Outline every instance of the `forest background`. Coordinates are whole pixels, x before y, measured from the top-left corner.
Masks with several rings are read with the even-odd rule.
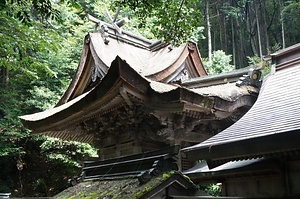
[[[119,7],[119,18],[128,17],[130,22],[121,28],[154,40],[163,39],[176,45],[191,40],[196,41],[208,72],[212,74],[245,67],[260,61],[264,56],[297,43],[300,41],[300,0],[167,0],[98,0],[1,0],[0,5],[0,135],[0,192],[11,192],[13,196],[52,196],[65,188],[67,179],[80,172],[80,161],[86,156],[96,155],[96,150],[90,145],[83,143],[69,142],[42,136],[32,136],[21,124],[17,116],[38,112],[53,107],[65,90],[74,74],[80,57],[84,36],[89,32],[93,31],[95,24],[89,21],[86,16],[90,14],[101,20],[109,22],[105,9],[113,16]]]

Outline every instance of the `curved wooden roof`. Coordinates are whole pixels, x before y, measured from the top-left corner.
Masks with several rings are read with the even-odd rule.
[[[94,117],[98,117],[119,108],[123,106],[131,106],[136,100],[146,108],[158,111],[178,113],[183,112],[189,113],[192,117],[203,117],[202,113],[209,117],[215,117],[216,112],[232,112],[241,107],[249,107],[254,103],[255,97],[248,92],[236,97],[239,100],[227,101],[217,96],[220,91],[216,90],[215,97],[200,94],[178,86],[153,81],[143,77],[132,68],[121,58],[117,57],[110,67],[107,74],[99,84],[89,91],[60,106],[38,113],[22,116],[20,118],[25,126],[33,131],[33,133],[43,133],[51,136],[80,141],[92,142],[94,135],[87,135],[86,132],[75,129],[76,124],[86,121]],[[231,87],[233,85],[225,84],[223,89],[227,86]],[[236,91],[232,93],[228,92],[229,95],[235,95]],[[211,93],[214,92],[212,88]]]
[[[214,86],[207,88],[198,88],[199,80],[189,83],[190,89],[184,87],[184,81],[194,78],[200,78],[206,76],[197,47],[194,43],[191,42],[171,49],[165,42],[153,42],[124,31],[119,35],[110,24],[103,24],[108,27],[106,37],[100,32],[90,33],[85,38],[81,58],[76,72],[67,90],[54,108],[42,112],[20,117],[22,123],[34,133],[39,133],[68,140],[72,140],[84,142],[93,142],[95,138],[95,131],[99,135],[104,132],[109,133],[112,128],[113,134],[124,130],[126,125],[128,131],[146,131],[140,123],[145,122],[154,128],[153,136],[161,136],[178,131],[178,136],[184,136],[186,132],[190,134],[185,137],[193,142],[205,139],[209,136],[197,132],[204,127],[195,127],[210,120],[219,120],[227,118],[236,112],[244,114],[253,104],[256,99],[258,90],[248,86],[236,87],[234,80],[222,85],[215,85],[215,79],[230,77],[237,74],[229,74],[224,77],[214,77]],[[207,86],[210,80],[206,79]],[[186,131],[181,134],[182,128]],[[167,125],[173,122],[175,125]],[[167,127],[172,129],[162,129]]]
[[[69,87],[57,105],[58,106],[67,102],[82,94],[88,86],[93,72],[97,71],[98,78],[101,80],[106,74],[113,60],[118,56],[126,60],[127,63],[137,72],[142,76],[152,80],[167,83],[178,80],[183,77],[182,73],[189,78],[201,77],[207,75],[202,63],[199,52],[195,43],[191,42],[182,45],[178,47],[171,47],[166,43],[158,42],[158,47],[154,49],[150,46],[156,42],[148,43],[152,41],[131,34],[125,31],[120,35],[116,34],[113,28],[109,24],[105,24],[109,29],[108,34],[109,42],[107,45],[103,40],[103,36],[100,32],[89,33],[85,38],[81,58],[77,70]]]

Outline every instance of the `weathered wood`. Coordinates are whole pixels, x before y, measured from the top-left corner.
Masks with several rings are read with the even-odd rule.
[[[172,170],[177,170],[176,164],[176,160],[175,156],[179,153],[180,147],[179,145],[175,145],[170,147],[159,150],[128,156],[120,156],[116,158],[99,161],[85,161],[83,170],[85,173],[85,179],[98,178],[102,179],[106,178],[127,176],[132,175],[136,176],[142,172],[148,171],[154,175],[159,172],[162,172]]]

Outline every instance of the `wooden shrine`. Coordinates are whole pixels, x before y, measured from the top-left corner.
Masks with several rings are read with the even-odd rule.
[[[187,147],[203,141],[218,133],[231,125],[244,115],[255,102],[259,89],[259,78],[253,78],[252,74],[261,72],[249,68],[213,76],[208,76],[203,66],[199,52],[195,43],[189,42],[178,47],[174,47],[162,41],[152,41],[123,30],[118,32],[114,26],[103,22],[99,22],[94,32],[85,36],[82,53],[77,70],[68,88],[55,107],[45,111],[19,117],[23,124],[35,134],[42,134],[63,139],[91,143],[99,148],[99,156],[101,160],[151,151],[172,145],[178,144],[182,147]],[[244,76],[242,83],[237,85],[236,82]],[[184,156],[179,164],[184,167]],[[186,164],[186,169],[191,166]]]

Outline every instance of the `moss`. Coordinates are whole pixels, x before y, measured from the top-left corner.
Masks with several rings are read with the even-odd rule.
[[[122,194],[120,192],[116,194],[113,196],[113,199],[115,199],[120,198],[118,197]]]
[[[104,190],[106,191],[100,192],[101,193],[97,196],[99,196],[99,198],[106,196],[108,194],[108,190]]]
[[[142,191],[137,192],[134,194],[134,198],[138,198],[149,191],[149,190],[153,188],[154,187],[146,186],[145,185],[144,189],[140,190]]]
[[[95,191],[84,197],[84,199],[93,199],[98,198],[99,192],[98,194],[98,190],[96,191]]]
[[[176,172],[174,171],[164,172],[161,176],[154,177],[145,185],[144,185],[145,187],[139,191],[134,194],[134,198],[138,198],[142,196],[142,195],[146,193],[155,187],[160,183],[166,180],[170,177]]]
[[[81,198],[81,195],[84,193],[80,192],[70,197],[66,196],[62,198],[64,199],[74,199]]]
[[[158,176],[152,177],[150,181],[146,183],[141,185],[136,178],[131,178],[119,180],[95,181],[88,181],[80,183],[77,185],[68,189],[54,197],[56,199],[78,199],[76,198],[84,199],[103,198],[105,197],[113,199],[122,198],[127,198],[131,199],[138,198],[152,189],[162,182],[166,180],[176,172],[172,171],[168,172],[162,174]]]
[[[182,174],[182,176],[192,184],[195,185],[195,188],[196,186],[192,180],[186,175]]]
[[[162,180],[166,180],[167,179],[175,173],[175,171],[171,171],[169,172],[163,173],[162,178]]]

